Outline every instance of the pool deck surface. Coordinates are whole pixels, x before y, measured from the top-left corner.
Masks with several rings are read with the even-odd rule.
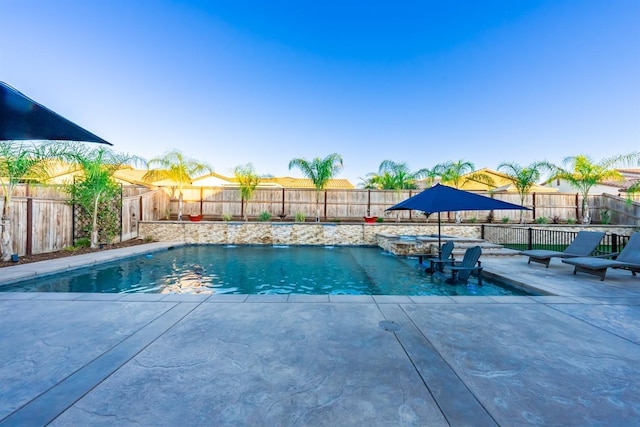
[[[245,426],[526,426],[640,426],[640,276],[633,277],[628,271],[609,270],[605,281],[587,274],[572,275],[573,267],[554,259],[548,269],[539,264],[528,265],[526,257],[482,258],[486,270],[532,286],[545,296],[461,297],[258,295],[202,295],[27,293],[0,293],[0,426]],[[10,280],[22,274],[33,275],[162,247],[152,244],[0,269],[0,280]]]

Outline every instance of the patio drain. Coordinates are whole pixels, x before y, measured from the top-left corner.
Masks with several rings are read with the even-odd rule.
[[[399,324],[393,321],[384,320],[379,322],[379,327],[380,327],[386,331],[391,332],[397,332],[401,330],[402,326]]]

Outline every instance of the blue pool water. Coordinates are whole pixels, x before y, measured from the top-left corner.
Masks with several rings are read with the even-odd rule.
[[[451,285],[444,282],[443,278],[429,275],[415,268],[416,260],[391,255],[378,248],[354,247],[320,247],[308,246],[298,247],[244,246],[230,247],[211,245],[185,246],[64,273],[0,287],[0,291],[53,292],[155,293],[197,293],[202,292],[236,294],[316,294],[393,295],[526,295],[517,289],[500,285],[485,278],[481,287],[472,278],[469,284]]]

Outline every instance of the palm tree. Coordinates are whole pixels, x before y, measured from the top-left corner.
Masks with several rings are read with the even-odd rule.
[[[620,181],[624,178],[617,170],[613,169],[614,166],[628,164],[640,161],[640,152],[636,152],[625,155],[622,155],[604,159],[596,164],[589,156],[582,154],[565,158],[562,163],[569,168],[558,167],[549,181],[559,179],[567,181],[569,185],[578,190],[582,198],[582,223],[589,224],[591,220],[588,203],[588,194],[592,187],[601,182],[608,180]]]
[[[155,169],[150,169],[142,178],[147,182],[153,182],[165,179],[174,181],[177,185],[179,201],[178,202],[178,220],[181,221],[183,212],[183,190],[186,185],[190,184],[193,177],[206,172],[211,172],[212,168],[208,164],[186,157],[179,150],[173,150],[166,153],[162,156],[151,159],[148,163],[149,167],[158,167]]]
[[[0,251],[3,261],[9,261],[13,253],[12,219],[13,207],[12,196],[16,185],[23,181],[33,180],[37,181],[46,179],[47,173],[47,160],[58,157],[59,152],[55,144],[22,144],[10,141],[0,141],[0,185],[2,186],[4,202],[2,211],[1,234]]]
[[[298,167],[305,176],[313,181],[316,191],[316,222],[319,222],[319,200],[321,191],[323,191],[330,180],[342,170],[343,164],[343,159],[338,153],[333,153],[322,159],[317,157],[310,161],[303,158],[294,158],[289,163],[289,168]]]
[[[260,177],[256,173],[253,164],[249,163],[248,164],[235,166],[234,174],[240,185],[241,203],[241,211],[243,212],[244,220],[248,222],[247,212],[244,208],[244,203],[246,200],[247,206],[254,193],[256,188],[260,181]]]
[[[98,248],[99,228],[102,227],[107,234],[117,234],[119,226],[113,226],[117,221],[119,214],[109,209],[104,209],[104,205],[108,203],[120,194],[121,188],[112,175],[123,166],[138,163],[145,163],[142,159],[126,154],[116,153],[105,147],[94,148],[79,144],[74,144],[69,147],[65,157],[78,166],[80,174],[79,179],[66,186],[66,190],[71,194],[71,202],[80,206],[87,212],[91,219],[90,248]]]
[[[471,180],[481,182],[489,185],[493,185],[493,179],[488,175],[481,172],[472,173],[475,168],[474,164],[471,162],[463,160],[459,160],[455,162],[450,161],[436,165],[433,169],[433,175],[440,177],[442,184],[451,184],[454,188],[459,189],[461,185]],[[461,217],[459,212],[456,212],[455,215],[457,223],[461,222]]]
[[[556,168],[551,164],[545,161],[539,161],[524,167],[516,163],[506,162],[501,163],[498,167],[498,170],[502,170],[513,183],[520,197],[520,204],[524,206],[524,201],[533,185],[540,181],[542,173],[545,169],[552,171]],[[520,214],[520,223],[524,223],[523,213],[525,212],[521,209]]]
[[[368,185],[375,189],[388,189],[396,191],[397,199],[401,198],[400,197],[401,190],[408,189],[418,189],[417,180],[424,178],[428,178],[429,180],[433,178],[432,172],[429,168],[424,168],[414,172],[410,171],[407,162],[401,162],[398,163],[390,160],[384,160],[380,165],[377,173],[368,174]],[[396,221],[399,221],[399,210],[396,214]]]
[[[403,189],[418,189],[417,180],[432,177],[432,172],[429,168],[424,168],[414,172],[411,172],[406,162],[397,163],[390,160],[384,160],[380,165],[377,174],[369,174],[369,182],[379,189],[391,189],[399,191]]]
[[[459,160],[455,162],[450,161],[436,165],[433,169],[433,174],[440,177],[443,184],[451,184],[454,188],[459,189],[461,185],[469,181],[478,181],[489,185],[493,185],[493,181],[490,176],[481,172],[472,173],[475,168],[474,164],[471,162],[463,160]]]

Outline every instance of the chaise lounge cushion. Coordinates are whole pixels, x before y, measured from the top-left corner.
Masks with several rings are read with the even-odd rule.
[[[563,259],[562,262],[567,264],[574,265],[574,275],[579,271],[599,276],[603,281],[608,268],[617,268],[630,270],[634,276],[640,271],[640,233],[636,232],[631,235],[627,244],[622,251],[618,254],[615,260],[606,258],[588,257],[582,257]],[[617,254],[609,254],[612,256]]]
[[[544,264],[548,268],[551,259],[555,257],[558,258],[585,257],[589,256],[596,248],[604,236],[605,232],[584,231],[580,231],[569,246],[564,251],[540,250],[533,250],[521,251],[520,254],[529,257],[528,263],[535,262]]]

